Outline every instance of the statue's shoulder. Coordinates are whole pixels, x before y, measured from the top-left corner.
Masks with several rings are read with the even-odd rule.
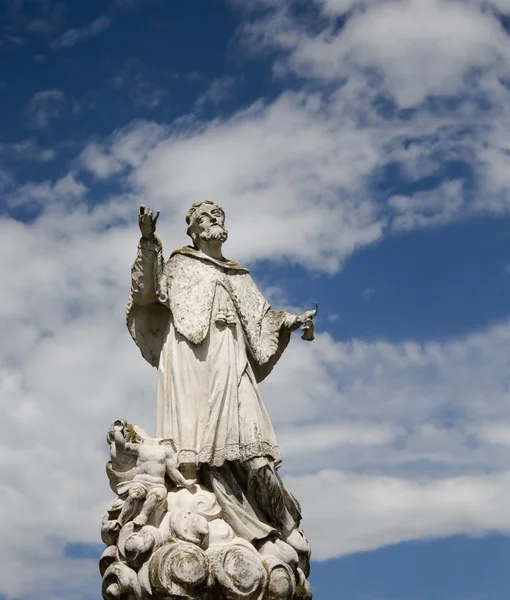
[[[242,267],[235,261],[226,259],[220,260],[215,259],[208,256],[191,246],[186,246],[182,248],[175,250],[171,255],[167,263],[170,268],[180,266],[193,269],[210,268],[219,268],[228,273],[249,274],[248,269]]]
[[[185,262],[189,260],[193,260],[193,248],[188,246],[184,246],[186,247],[175,249],[171,254],[168,260],[169,264],[171,261],[172,263]]]
[[[185,246],[185,247],[174,250],[171,254],[167,261],[166,265],[193,265],[198,262],[195,257],[193,252],[193,248]]]

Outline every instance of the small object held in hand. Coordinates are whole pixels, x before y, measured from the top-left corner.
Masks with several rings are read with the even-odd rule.
[[[318,311],[318,304],[316,304],[315,314],[311,318],[306,320],[303,324],[301,328],[303,332],[302,339],[306,341],[312,341],[315,339],[314,332],[314,324],[312,320],[317,315]]]

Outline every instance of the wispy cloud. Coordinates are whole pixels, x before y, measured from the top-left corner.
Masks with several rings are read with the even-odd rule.
[[[149,80],[144,74],[143,65],[137,59],[131,59],[126,61],[122,69],[113,77],[112,82],[113,88],[118,91],[128,92],[127,93],[132,103],[135,107],[142,107],[151,110],[157,108],[168,95],[169,91]]]
[[[59,117],[65,100],[65,95],[60,89],[52,89],[50,90],[42,90],[36,93],[28,102],[27,109],[31,123],[34,127],[42,129],[47,127],[51,122]]]
[[[377,291],[373,288],[367,288],[362,291],[361,296],[364,299],[362,300],[368,301],[373,297],[376,292]]]
[[[225,75],[213,80],[209,85],[205,92],[200,95],[196,101],[195,106],[196,110],[201,111],[207,103],[217,106],[232,96],[235,80],[232,76]]]
[[[69,29],[62,34],[59,39],[53,41],[52,45],[53,49],[61,47],[66,48],[71,48],[80,42],[84,41],[88,38],[98,36],[109,28],[111,24],[110,18],[104,15],[92,21],[89,25],[77,28],[73,28]]]
[[[29,138],[21,141],[8,143],[6,142],[0,142],[0,155],[6,163],[15,159],[40,162],[48,162],[53,160],[56,155],[56,151],[49,148],[40,147],[34,138]]]

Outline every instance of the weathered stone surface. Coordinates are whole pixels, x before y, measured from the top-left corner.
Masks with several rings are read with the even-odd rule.
[[[281,458],[273,427],[259,393],[258,384],[270,373],[288,344],[291,332],[302,327],[304,340],[313,341],[313,321],[317,308],[298,316],[271,309],[244,267],[222,257],[222,244],[227,240],[223,209],[211,202],[193,204],[185,220],[194,245],[177,251],[165,263],[160,240],[154,235],[158,214],[140,207],[139,223],[142,236],[133,268],[131,294],[128,305],[128,327],[143,356],[158,369],[156,436],[152,437],[140,428],[121,420],[113,422],[107,435],[111,456],[106,472],[116,497],[109,505],[101,526],[101,537],[107,547],[100,560],[103,599],[112,599],[263,600],[309,600],[312,596],[309,583],[310,547],[300,528],[301,515],[298,503],[285,487],[278,473]]]
[[[127,486],[128,476],[116,477],[112,464],[120,465],[127,442],[116,441],[111,431],[123,431],[139,457],[129,470],[132,481],[145,483],[146,493],[135,498],[129,511],[121,521],[119,517],[125,507],[126,500],[120,497],[111,502],[102,523],[102,538],[108,545],[100,560],[100,571],[103,577],[103,597],[107,600],[115,598],[129,599],[164,598],[247,600],[277,600],[306,599],[312,596],[304,574],[309,568],[309,546],[301,531],[295,528],[285,543],[278,532],[263,541],[247,540],[238,536],[225,518],[213,491],[197,480],[193,485],[183,478],[188,487],[180,487],[170,478],[162,479],[165,490],[157,499],[158,507],[148,513],[147,521],[142,523],[138,518],[150,497],[151,485],[160,486],[161,482],[155,474],[149,483],[144,480],[151,473],[159,472],[161,457],[159,453],[151,451],[163,441],[148,437],[142,429],[117,421],[110,429],[112,460],[109,464],[110,481],[115,489],[115,482],[119,482],[121,496],[127,497],[134,486]],[[135,447],[146,444],[150,448],[150,452],[141,452]],[[172,468],[173,462],[171,457],[163,468]],[[289,541],[294,541],[295,547],[291,546]]]

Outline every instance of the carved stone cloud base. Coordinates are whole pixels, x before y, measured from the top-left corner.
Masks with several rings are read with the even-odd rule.
[[[213,492],[200,483],[186,488],[175,487],[167,479],[166,484],[168,495],[153,509],[145,525],[136,518],[149,493],[142,497],[130,517],[118,520],[128,495],[122,493],[111,502],[102,523],[101,536],[107,547],[100,560],[100,571],[103,578],[102,593],[104,600],[188,599],[193,600],[307,600],[313,598],[308,580],[310,553],[309,546],[301,531],[297,529],[288,538],[288,542],[295,540],[294,547],[276,535],[254,544],[238,536],[223,517],[221,508]],[[109,462],[109,475],[113,490],[118,487],[118,478],[112,481],[111,466]],[[126,464],[126,479],[132,478],[134,470]]]

